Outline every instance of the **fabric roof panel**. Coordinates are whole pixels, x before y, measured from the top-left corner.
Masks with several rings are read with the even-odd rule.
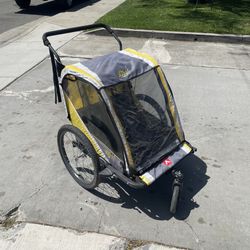
[[[156,61],[148,55],[140,53],[134,50],[130,49],[115,52],[107,55],[101,56],[75,64],[73,66],[68,66],[64,69],[62,73],[62,77],[67,74],[73,74],[72,69],[74,68],[77,75],[89,81],[89,74],[91,74],[94,79],[98,80],[98,83],[93,85],[98,88],[109,86],[125,81],[129,80],[150,70],[157,65]],[[87,72],[88,74],[83,73]]]

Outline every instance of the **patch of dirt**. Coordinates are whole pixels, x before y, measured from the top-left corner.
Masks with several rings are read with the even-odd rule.
[[[9,229],[16,223],[18,216],[18,211],[20,204],[19,205],[13,208],[4,215],[2,220],[0,220],[0,227],[1,227],[8,230]]]
[[[126,250],[133,250],[135,248],[140,247],[149,243],[150,242],[139,240],[128,240]]]

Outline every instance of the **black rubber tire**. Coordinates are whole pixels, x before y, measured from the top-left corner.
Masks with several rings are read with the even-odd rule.
[[[73,0],[55,0],[58,5],[62,8],[66,10],[67,9],[71,8],[73,5]]]
[[[26,9],[30,6],[31,0],[15,0],[16,4],[22,9]]]
[[[62,159],[67,169],[71,175],[78,184],[84,188],[89,190],[94,188],[99,184],[100,178],[99,174],[100,170],[100,166],[99,159],[95,150],[90,142],[86,136],[77,128],[71,125],[64,125],[59,129],[57,138],[58,148]],[[86,182],[83,177],[78,174],[77,173],[71,165],[65,150],[64,143],[64,136],[66,132],[70,132],[70,133],[74,134],[77,140],[77,144],[79,144],[84,147],[84,151],[81,151],[85,154],[91,158],[93,165],[93,180],[90,182]]]
[[[180,190],[180,186],[176,185],[175,185],[173,189],[172,200],[171,198],[170,212],[173,214],[177,213],[176,212],[179,198]]]
[[[159,116],[161,120],[163,123],[167,122],[166,117],[164,111],[160,105],[151,97],[147,95],[143,94],[137,94],[135,95],[138,100],[143,101],[151,105],[155,110]]]

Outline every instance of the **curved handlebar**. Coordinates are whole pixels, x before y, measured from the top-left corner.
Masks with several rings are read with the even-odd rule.
[[[80,26],[64,29],[51,31],[44,33],[42,37],[44,45],[52,48],[53,49],[48,39],[49,36],[53,36],[60,35],[64,34],[69,33],[80,31],[89,30],[99,28],[103,28],[115,38],[119,45],[119,49],[122,50],[122,43],[118,37],[115,33],[111,28],[111,27],[105,24],[100,23],[98,24],[93,24],[84,26]]]

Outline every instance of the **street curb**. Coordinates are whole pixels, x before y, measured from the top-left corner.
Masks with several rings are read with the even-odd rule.
[[[79,249],[80,244],[84,249],[86,248],[94,250],[105,249],[136,250],[147,250],[151,249],[158,250],[184,250],[188,248],[180,248],[159,243],[140,240],[133,240],[120,236],[116,236],[99,232],[81,231],[60,226],[55,226],[38,223],[28,222],[18,222],[6,228],[0,226],[1,237],[0,238],[0,245],[5,249],[18,249],[22,250],[29,249],[33,249],[36,245],[40,249],[60,249],[64,250],[71,246],[71,249]],[[17,236],[19,240],[16,240]]]
[[[250,44],[250,35],[241,35],[225,34],[203,33],[183,32],[165,31],[149,30],[135,29],[131,29],[113,28],[117,35],[121,37],[126,37],[147,38],[166,39],[170,40],[191,41],[206,42],[229,43]],[[106,31],[101,30],[97,30],[93,32],[92,33],[92,34],[99,35],[107,35]]]

